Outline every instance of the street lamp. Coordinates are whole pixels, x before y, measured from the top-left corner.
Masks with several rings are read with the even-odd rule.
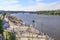
[[[33,27],[35,27],[35,20],[32,20],[33,24]]]
[[[32,20],[33,24],[33,27],[37,27],[36,26],[35,20]],[[33,32],[32,34],[32,40],[33,40]],[[35,31],[36,33],[36,28]]]

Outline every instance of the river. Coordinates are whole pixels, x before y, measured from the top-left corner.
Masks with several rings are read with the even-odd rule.
[[[15,14],[10,14],[14,16],[15,16],[20,19],[23,20],[24,23],[28,24],[32,24],[33,26],[32,20],[35,20],[36,25],[35,29],[36,28],[41,31],[56,39],[56,40],[60,40],[60,16],[47,15],[41,15],[35,14],[23,13],[25,14],[21,13],[13,13]]]

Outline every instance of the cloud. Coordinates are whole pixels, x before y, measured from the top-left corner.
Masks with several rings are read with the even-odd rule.
[[[36,3],[35,5],[27,7],[24,7],[23,10],[28,11],[34,11],[45,10],[53,10],[60,9],[60,2],[54,2],[50,3],[46,4],[48,3]]]
[[[21,5],[20,3],[19,5],[17,0],[0,0],[0,10],[17,10]]]
[[[18,2],[20,1],[16,0],[4,0],[2,1],[0,0],[0,10],[6,10],[19,11],[33,11],[46,10],[51,10],[60,9],[60,2],[56,1],[58,2],[45,3],[40,1],[44,1],[42,0],[35,0],[36,1],[34,5],[27,6],[29,5],[25,6],[22,6],[23,2],[22,4]],[[31,0],[30,1],[33,5],[34,0]]]
[[[36,2],[39,2],[44,0],[36,0]]]
[[[2,4],[9,4],[18,3],[18,1],[16,0],[3,0],[1,1],[0,2]]]

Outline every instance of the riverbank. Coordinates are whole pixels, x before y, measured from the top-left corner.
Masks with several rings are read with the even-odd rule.
[[[49,15],[40,15],[27,13],[22,14],[24,13],[16,13],[18,14],[14,13],[16,14],[11,14],[12,16],[16,16],[17,18],[22,19],[24,23],[28,24],[32,24],[33,26],[32,20],[35,20],[36,22],[36,27],[33,28],[35,28],[45,33],[46,33],[57,40],[59,40],[60,38],[59,39],[60,35],[60,30],[59,32],[60,28],[60,16],[55,16],[51,15],[53,16]]]
[[[31,39],[35,40],[39,39],[43,40],[54,40],[52,39],[47,35],[46,35],[40,31],[36,29],[32,26],[22,25],[16,25],[14,21],[12,18],[11,19],[9,15],[6,19],[5,17],[6,21],[7,19],[10,25],[10,27],[6,29],[10,31],[8,32],[12,32],[16,33],[16,37],[20,40],[26,40],[24,39],[29,40],[27,39],[33,40]],[[12,19],[13,21],[11,21]],[[19,24],[20,24],[20,23],[19,22]],[[47,38],[48,38],[49,39],[47,39]]]

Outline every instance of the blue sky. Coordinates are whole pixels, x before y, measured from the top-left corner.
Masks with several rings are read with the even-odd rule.
[[[58,0],[20,0],[19,2],[24,6],[30,6],[36,4],[38,2],[49,3],[56,2]]]
[[[60,9],[60,0],[0,0],[0,10],[6,10],[19,11],[33,11],[46,10],[51,10]]]

